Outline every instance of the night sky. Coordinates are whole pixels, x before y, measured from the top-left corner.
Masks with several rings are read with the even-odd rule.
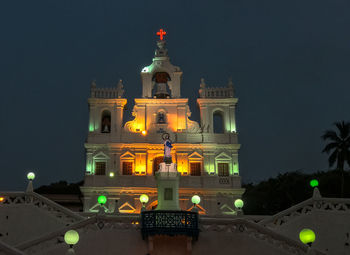
[[[182,67],[183,75],[182,96],[191,98],[192,119],[199,120],[195,99],[198,94],[200,78],[204,77],[208,86],[226,86],[228,78],[232,77],[238,99],[237,120],[239,140],[242,145],[240,152],[240,172],[244,182],[259,181],[287,171],[299,170],[307,173],[328,169],[327,156],[320,153],[324,145],[320,138],[324,130],[332,127],[333,122],[340,120],[349,121],[350,77],[349,65],[350,53],[350,2],[346,0],[303,0],[283,1],[279,0],[191,1],[91,1],[59,0],[27,1],[1,1],[0,8],[1,47],[0,62],[1,85],[0,122],[1,145],[0,150],[1,167],[0,190],[24,190],[26,183],[26,173],[31,170],[37,174],[35,186],[63,180],[75,183],[83,178],[85,165],[84,144],[88,129],[88,99],[91,80],[96,79],[98,87],[110,87],[115,85],[119,79],[123,79],[128,101],[129,115],[133,105],[133,98],[141,96],[140,70],[150,64],[156,47],[156,32],[160,27],[167,31],[167,46],[172,64]]]

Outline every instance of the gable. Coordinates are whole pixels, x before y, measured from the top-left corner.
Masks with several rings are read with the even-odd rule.
[[[220,207],[220,211],[221,210],[223,214],[228,215],[236,215],[236,214],[235,210],[234,210],[226,204],[224,204],[224,205]]]
[[[137,210],[127,202],[126,201],[123,205],[118,208],[119,210],[119,212],[124,213],[133,213]]]
[[[214,158],[217,160],[231,160],[232,158],[225,153],[223,152],[221,153]]]
[[[119,157],[122,159],[135,159],[135,155],[134,155],[128,151],[126,152]]]
[[[109,155],[108,157],[105,153],[102,152],[97,153],[95,156],[92,157],[95,159],[109,159]]]
[[[190,159],[194,159],[201,160],[203,158],[199,153],[195,152],[194,152],[187,157]]]
[[[196,206],[197,210],[198,208],[198,213],[202,215],[205,215],[206,214],[206,210],[201,206],[198,204]],[[186,211],[192,211],[193,207],[195,206],[193,205]]]

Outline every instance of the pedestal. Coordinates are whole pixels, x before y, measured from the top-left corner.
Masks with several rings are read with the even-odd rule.
[[[160,169],[155,175],[157,185],[158,195],[158,204],[156,210],[181,210],[179,204],[179,182],[180,174],[176,170],[176,165],[173,163],[169,164],[161,163]]]

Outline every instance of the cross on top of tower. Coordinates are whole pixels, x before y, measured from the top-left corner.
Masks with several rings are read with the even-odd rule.
[[[160,35],[160,40],[162,41],[163,40],[163,36],[167,34],[166,33],[163,29],[161,29],[156,33],[159,37]]]

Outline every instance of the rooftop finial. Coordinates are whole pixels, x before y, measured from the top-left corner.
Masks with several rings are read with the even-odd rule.
[[[121,78],[117,84],[117,96],[118,98],[122,98],[124,94],[123,83],[122,79]]]
[[[123,83],[122,79],[119,79],[119,82],[117,84],[117,89],[122,89],[123,87]]]
[[[206,86],[205,79],[203,78],[201,78],[200,88],[205,88]]]
[[[233,88],[233,84],[232,77],[229,77],[228,82],[228,86],[229,88]]]
[[[163,36],[167,34],[163,29],[161,29],[156,33],[157,35],[158,36],[159,36],[161,41],[163,41]]]
[[[92,88],[96,88],[96,80],[92,80],[90,85]]]

